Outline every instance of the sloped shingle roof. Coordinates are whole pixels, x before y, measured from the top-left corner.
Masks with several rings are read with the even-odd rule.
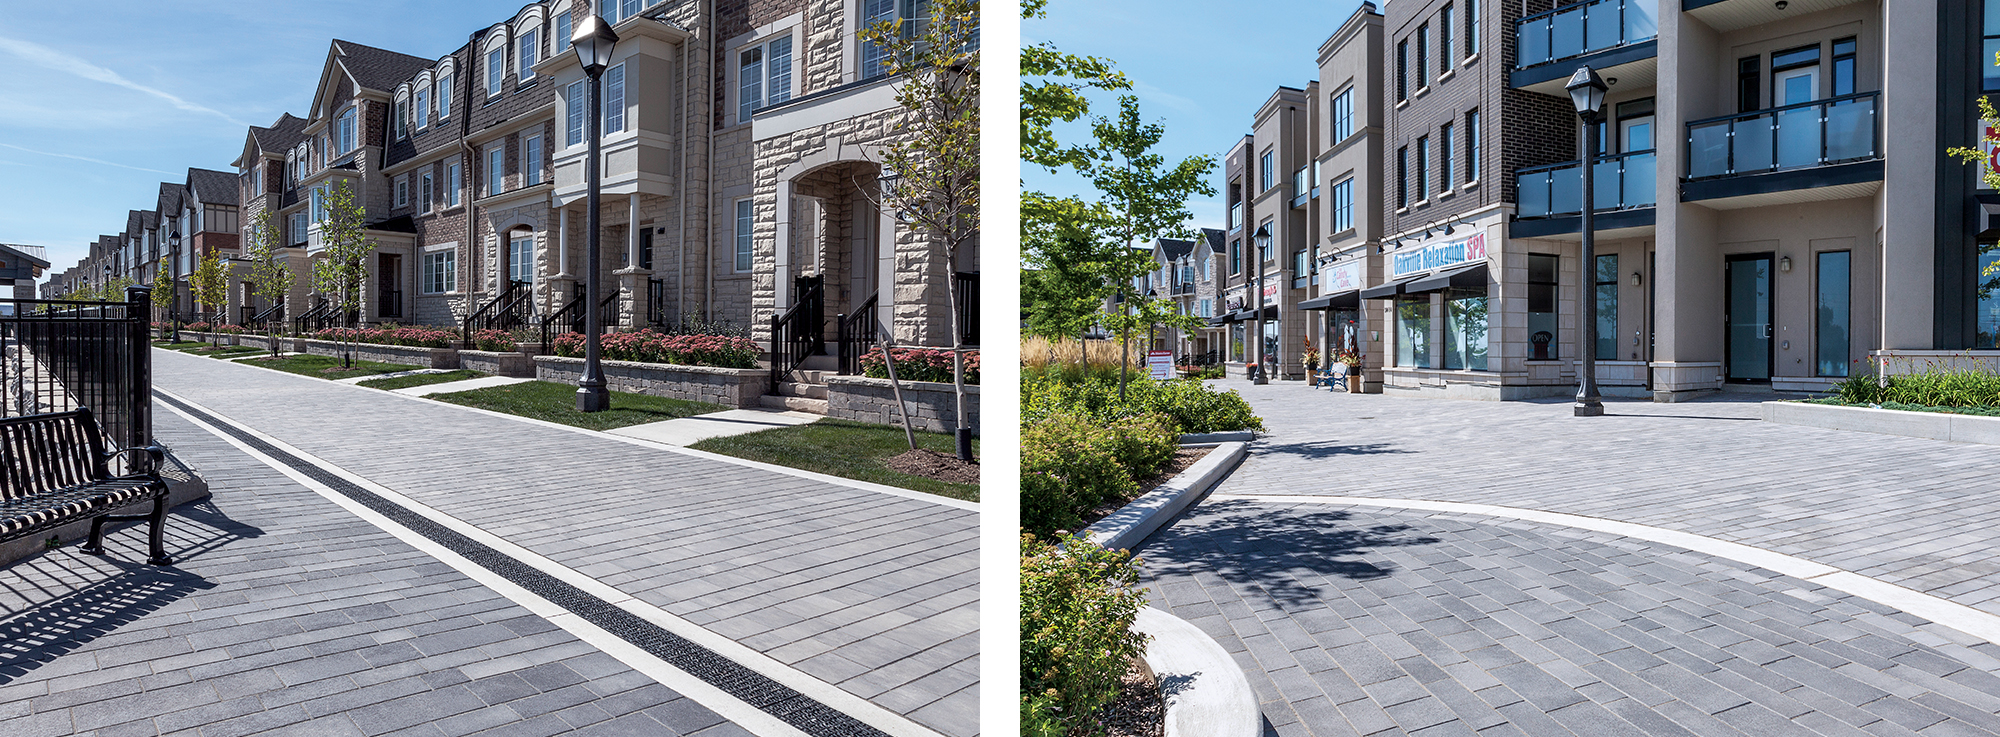
[[[282,152],[304,138],[303,131],[308,122],[304,119],[285,113],[269,127],[251,127],[251,134],[256,141],[259,148],[266,152]]]
[[[158,212],[171,213],[178,213],[182,205],[183,198],[187,195],[185,188],[181,183],[169,182],[162,182],[160,186],[160,193],[156,205]]]
[[[189,183],[190,195],[203,204],[239,205],[239,195],[236,175],[226,172],[196,168],[189,168]]]
[[[1174,261],[1185,257],[1193,251],[1194,241],[1162,238],[1158,242],[1163,256],[1166,261]]]
[[[1207,241],[1212,251],[1216,253],[1226,253],[1225,236],[1225,232],[1219,229],[1207,228],[1202,228],[1201,232],[1203,236]]]
[[[362,88],[386,92],[392,90],[399,84],[435,64],[435,60],[418,57],[347,41],[335,39],[332,43],[339,62]]]

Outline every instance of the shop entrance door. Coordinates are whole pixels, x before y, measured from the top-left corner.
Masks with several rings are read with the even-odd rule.
[[[1772,254],[1767,254],[1727,256],[1725,281],[1726,297],[1725,314],[1727,329],[1725,366],[1727,381],[1734,383],[1768,383],[1771,377],[1773,321],[1772,312]]]

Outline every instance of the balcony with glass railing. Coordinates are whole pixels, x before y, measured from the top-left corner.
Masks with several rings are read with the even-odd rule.
[[[1602,212],[1650,208],[1656,206],[1656,154],[1652,149],[1611,156],[1600,156],[1593,172],[1594,212]],[[1522,169],[1516,172],[1518,198],[1517,220],[1570,217],[1580,215],[1583,205],[1582,161],[1572,161]]]
[[[1687,123],[1687,179],[1696,181],[1834,166],[1880,159],[1878,92],[1866,92],[1787,106],[1701,120]]]
[[[1520,19],[1515,22],[1516,46],[1513,86],[1519,88],[1567,78],[1576,65],[1558,63],[1595,55],[1589,62],[1602,74],[1618,65],[1655,57],[1658,32],[1658,0],[1595,0],[1570,4]]]

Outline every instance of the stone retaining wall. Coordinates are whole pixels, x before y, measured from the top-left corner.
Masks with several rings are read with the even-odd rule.
[[[660,364],[605,360],[600,363],[610,390],[718,404],[735,408],[759,407],[760,398],[770,390],[770,372],[766,369],[741,369]],[[581,379],[583,359],[557,356],[537,356],[532,358],[535,378],[546,381],[574,384]]]
[[[537,371],[532,356],[521,352],[495,352],[472,350],[459,350],[459,368],[500,376],[515,377],[534,377]]]
[[[889,380],[857,376],[830,376],[826,378],[828,386],[828,417],[881,424],[897,424],[899,416],[894,407],[895,398]],[[952,432],[956,427],[956,403],[953,385],[948,383],[918,382],[901,382],[905,410],[909,412],[912,428],[937,432]],[[967,385],[967,401],[968,419],[975,435],[979,434],[979,386]]]
[[[459,351],[451,348],[432,348],[382,345],[362,343],[354,344],[342,344],[331,341],[301,338],[292,340],[293,350],[318,355],[340,356],[342,348],[351,348],[353,357],[362,360],[419,366],[425,368],[454,369],[460,367]]]

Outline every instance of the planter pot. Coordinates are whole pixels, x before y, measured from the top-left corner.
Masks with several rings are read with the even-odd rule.
[[[840,375],[827,377],[829,417],[881,424],[896,424],[900,415],[895,408],[895,396],[888,379]],[[901,381],[904,406],[913,428],[935,432],[952,432],[956,427],[956,397],[953,383]],[[966,388],[968,422],[978,435],[980,386],[967,384]]]
[[[743,369],[677,365],[603,360],[601,364],[609,390],[619,391],[718,404],[735,408],[756,407],[770,388],[770,370],[757,368]],[[582,377],[583,358],[535,355],[532,359],[535,379],[575,385]]]

